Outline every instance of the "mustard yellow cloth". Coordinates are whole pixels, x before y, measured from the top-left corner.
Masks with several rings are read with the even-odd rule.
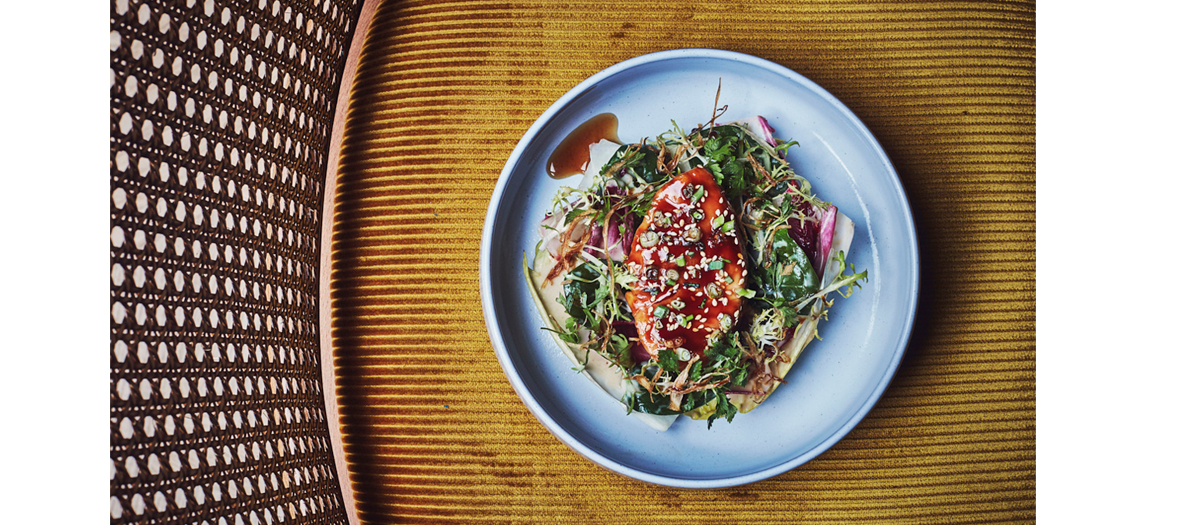
[[[597,523],[958,522],[1035,521],[1035,2],[750,1],[717,3],[672,0],[665,2],[386,2],[380,5],[364,44],[343,142],[332,246],[332,314],[343,436],[360,515],[365,523]],[[825,87],[856,113],[881,142],[901,177],[916,218],[923,262],[919,316],[904,362],[880,402],[843,441],[804,466],[772,479],[733,489],[701,491],[664,488],[630,480],[589,463],[551,436],[519,401],[498,365],[481,316],[478,283],[479,240],[489,198],[506,158],[526,129],[551,103],[586,77],[617,62],[654,51],[688,47],[720,48],[760,56],[793,69]]]

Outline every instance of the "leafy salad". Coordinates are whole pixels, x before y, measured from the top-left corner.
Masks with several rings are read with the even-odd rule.
[[[605,140],[590,145],[590,160],[580,185],[561,187],[540,226],[541,239],[531,269],[525,259],[524,268],[534,298],[550,332],[579,370],[655,429],[666,430],[679,415],[708,420],[731,419],[758,406],[777,388],[806,345],[817,337],[816,326],[833,305],[834,291],[847,298],[868,276],[845,262],[855,227],[834,205],[817,197],[809,182],[790,167],[786,155],[798,142],[777,140],[768,122],[760,116],[717,125],[722,108],[706,124],[685,132],[677,124],[654,140],[624,145]]]

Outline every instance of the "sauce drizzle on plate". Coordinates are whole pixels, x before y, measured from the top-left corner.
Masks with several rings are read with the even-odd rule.
[[[590,159],[589,146],[604,139],[619,143],[617,135],[618,119],[613,113],[601,113],[589,119],[570,132],[554,150],[551,154],[546,164],[549,176],[555,179],[562,179],[572,175],[584,173]]]

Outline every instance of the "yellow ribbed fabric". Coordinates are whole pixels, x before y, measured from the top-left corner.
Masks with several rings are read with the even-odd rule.
[[[332,315],[343,437],[361,519],[366,523],[767,523],[792,522],[953,523],[1035,521],[1035,2],[744,1],[720,3],[638,1],[623,2],[386,2],[379,6],[364,46],[345,131],[332,242]],[[645,52],[684,47],[720,48],[762,56],[810,77],[849,106],[876,136],[893,162],[909,195],[918,227],[923,272],[918,320],[905,359],[881,401],[846,438],[815,460],[776,478],[734,489],[695,491],[646,485],[597,467],[561,444],[532,417],[510,387],[494,355],[481,314],[478,286],[479,240],[488,202],[503,163],[527,127],[556,99],[594,72]]]

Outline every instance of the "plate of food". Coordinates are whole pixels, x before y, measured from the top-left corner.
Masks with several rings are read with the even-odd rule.
[[[481,241],[480,288],[483,313],[494,351],[512,387],[541,424],[559,440],[598,465],[636,479],[674,487],[711,488],[740,485],[781,474],[823,453],[857,425],[885,391],[905,352],[917,305],[919,266],[916,233],[904,190],[884,151],[855,115],[821,87],[789,69],[757,57],[719,50],[687,49],[660,52],[627,60],[593,75],[556,101],[528,130],[508,158],[491,198]]]

